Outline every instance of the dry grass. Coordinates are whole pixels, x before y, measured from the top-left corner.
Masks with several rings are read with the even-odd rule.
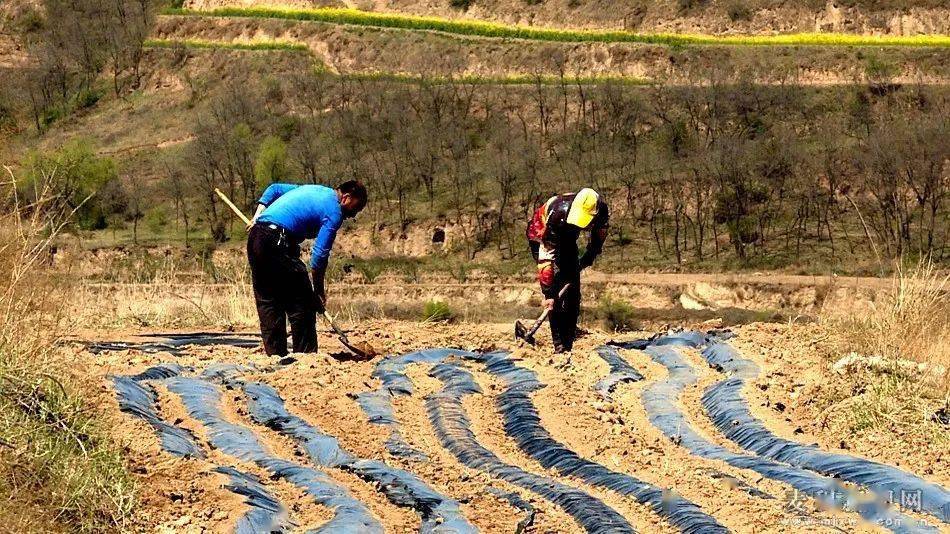
[[[224,330],[236,330],[257,327],[257,318],[252,288],[247,282],[235,281],[227,284],[165,284],[157,282],[130,284],[84,284],[79,288],[70,304],[79,326],[88,329],[123,329],[146,330],[199,328],[214,328]]]
[[[844,340],[844,349],[854,352],[835,362],[835,370],[845,378],[846,386],[839,390],[839,402],[825,410],[850,432],[915,435],[929,443],[950,443],[950,433],[943,419],[950,410],[950,277],[942,273],[929,261],[922,261],[910,269],[899,266],[893,276],[891,289],[879,295],[878,301],[865,311],[825,318]]]
[[[242,41],[242,40],[228,42],[212,41],[197,39],[176,40],[166,39],[146,39],[143,44],[146,48],[170,48],[207,49],[220,49],[250,51],[264,51],[309,52],[309,48],[305,44],[282,40],[260,39]]]
[[[950,276],[937,270],[932,262],[925,260],[910,269],[899,265],[893,276],[891,290],[883,293],[880,300],[874,303],[869,312],[847,318],[841,323],[855,352],[877,358],[883,364],[907,368],[906,362],[914,362],[919,365],[914,366],[923,376],[927,383],[943,394],[950,392],[950,312]]]
[[[60,341],[63,334],[65,279],[45,268],[50,242],[73,212],[50,193],[50,176],[33,186],[33,200],[22,204],[16,192],[17,183],[8,169],[10,180],[1,184],[9,210],[0,223],[2,242],[0,246],[0,413],[0,506],[5,526],[16,525],[13,531],[113,531],[124,526],[134,505],[134,487],[123,461],[95,409],[96,388],[77,375],[74,362]]]

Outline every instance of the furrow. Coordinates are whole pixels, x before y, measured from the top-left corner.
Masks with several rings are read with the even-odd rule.
[[[378,460],[359,459],[341,448],[338,441],[302,419],[289,413],[282,399],[274,388],[261,383],[247,383],[242,386],[247,397],[250,416],[256,422],[291,437],[301,445],[315,463],[322,467],[336,467],[353,472],[361,478],[375,484],[394,504],[415,509],[421,518],[420,532],[460,533],[465,534],[478,531],[462,515],[459,509],[459,503],[440,494],[408,471],[393,468]]]
[[[158,395],[153,385],[140,383],[146,380],[163,380],[179,375],[184,368],[174,363],[162,363],[133,376],[113,378],[121,410],[148,422],[159,436],[163,450],[180,457],[206,458],[205,453],[197,443],[194,435],[186,429],[167,423],[158,416]],[[223,487],[233,493],[245,497],[244,502],[249,508],[238,520],[234,531],[238,534],[251,534],[259,532],[284,532],[291,526],[286,509],[264,486],[255,476],[230,466],[216,466],[213,471],[229,476],[229,482]]]
[[[272,473],[275,477],[283,479],[303,489],[318,503],[334,511],[335,516],[316,531],[323,532],[381,533],[384,529],[363,503],[353,498],[346,489],[324,473],[277,457],[268,452],[251,429],[228,422],[220,412],[221,394],[218,387],[202,379],[177,377],[166,380],[168,389],[179,396],[191,416],[203,424],[212,445],[226,454],[242,460],[250,461]]]
[[[230,467],[215,467],[215,471],[229,477],[229,483],[224,486],[229,490],[245,497],[245,503],[251,508],[238,521],[234,529],[235,534],[249,534],[283,532],[288,529],[289,523],[286,509],[263,485],[257,477]]]
[[[708,387],[702,398],[702,404],[714,424],[726,437],[745,449],[758,455],[864,486],[888,502],[898,502],[929,514],[950,525],[950,490],[895,467],[848,455],[824,451],[813,445],[807,445],[781,438],[766,428],[762,422],[752,415],[742,391],[746,381],[755,379],[759,372],[758,366],[752,361],[742,358],[741,354],[726,342],[713,342],[700,352],[710,365],[733,376]]]
[[[496,404],[504,419],[505,431],[523,451],[546,468],[552,469],[564,476],[574,476],[591,485],[605,488],[633,498],[638,502],[647,505],[656,513],[683,532],[729,532],[723,526],[693,503],[665,489],[654,486],[627,474],[613,471],[602,465],[584,458],[554,439],[543,427],[530,395],[534,391],[544,386],[533,371],[517,366],[508,353],[497,352],[484,355],[483,360],[489,373],[499,377],[505,382],[507,389],[497,397]],[[615,374],[630,378],[635,370],[620,358],[613,349],[603,351],[615,359],[611,366]],[[641,380],[642,375],[636,374]]]
[[[909,517],[894,512],[881,503],[862,500],[857,493],[838,482],[792,466],[756,456],[735,453],[706,439],[693,429],[677,404],[679,396],[685,387],[696,382],[697,378],[691,366],[680,357],[674,346],[696,346],[695,339],[704,337],[696,332],[657,338],[646,344],[631,344],[630,347],[639,347],[654,360],[667,368],[669,375],[667,379],[654,384],[643,391],[641,398],[651,423],[663,432],[669,439],[701,457],[723,461],[734,467],[751,470],[771,479],[787,483],[797,490],[826,506],[840,510],[855,511],[865,520],[896,532],[929,532],[935,530]]]
[[[582,491],[558,482],[550,478],[530,473],[503,461],[492,452],[480,444],[471,429],[471,423],[461,401],[462,396],[482,392],[470,374],[456,365],[438,363],[429,374],[443,382],[443,389],[426,397],[426,407],[430,421],[442,445],[467,466],[487,472],[496,477],[537,494],[559,506],[587,531],[593,533],[634,532],[633,527],[621,515],[601,501]]]
[[[173,455],[181,457],[201,458],[205,456],[192,434],[186,430],[166,422],[159,417],[157,411],[157,394],[151,384],[142,384],[144,380],[167,378],[178,374],[182,369],[174,364],[163,364],[148,369],[134,376],[116,376],[112,378],[121,411],[142,419],[151,426],[159,438],[163,449]]]
[[[474,353],[460,349],[444,348],[432,348],[411,352],[403,355],[387,357],[377,364],[371,376],[380,380],[382,384],[378,389],[357,394],[356,401],[367,417],[370,423],[390,427],[391,435],[386,445],[389,452],[395,456],[416,460],[426,460],[426,455],[410,446],[400,433],[398,421],[394,415],[393,400],[395,396],[411,395],[413,391],[412,381],[406,376],[405,371],[408,366],[416,363],[425,364],[439,363],[449,356],[473,357]]]

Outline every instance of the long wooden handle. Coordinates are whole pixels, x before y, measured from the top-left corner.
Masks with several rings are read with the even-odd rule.
[[[534,324],[525,337],[531,337],[541,326],[550,313],[551,309],[545,309],[544,311]],[[560,290],[558,294],[557,299],[561,299],[571,285],[572,284],[568,283]]]
[[[251,222],[239,208],[219,189],[215,187],[214,191],[231,210],[247,225],[251,225]]]
[[[336,325],[334,320],[325,312],[320,314],[327,323],[336,334],[338,336],[343,340],[348,341],[346,334]]]

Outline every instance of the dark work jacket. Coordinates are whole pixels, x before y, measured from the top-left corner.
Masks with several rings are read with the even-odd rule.
[[[583,229],[567,222],[567,218],[576,193],[568,193],[557,196],[549,206],[542,205],[535,213],[528,227],[527,236],[533,257],[537,263],[539,256],[540,242],[548,249],[554,251],[554,283],[549,287],[541,287],[546,297],[553,298],[565,283],[578,282],[581,270],[593,264],[594,260],[602,251],[604,242],[599,231],[609,226],[609,213],[608,206],[602,199],[598,201],[598,213],[587,227]],[[577,242],[581,232],[590,232],[590,239],[584,255],[580,257]],[[547,206],[547,219],[545,223],[541,216]]]

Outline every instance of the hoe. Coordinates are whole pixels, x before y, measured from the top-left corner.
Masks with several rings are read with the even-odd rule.
[[[359,343],[355,344],[350,342],[345,332],[338,327],[329,315],[324,312],[320,314],[338,337],[342,345],[360,360],[366,360],[371,359],[379,353],[368,343]],[[250,225],[250,221],[242,211],[219,189],[215,188],[215,192],[222,200],[245,224]]]
[[[543,312],[530,328],[531,329],[526,329],[524,325],[519,321],[515,321],[515,338],[523,340],[532,346],[536,345],[536,341],[534,335],[543,323],[550,313],[550,309],[545,309]],[[569,288],[571,284],[567,283],[557,295],[557,300],[560,300]]]

